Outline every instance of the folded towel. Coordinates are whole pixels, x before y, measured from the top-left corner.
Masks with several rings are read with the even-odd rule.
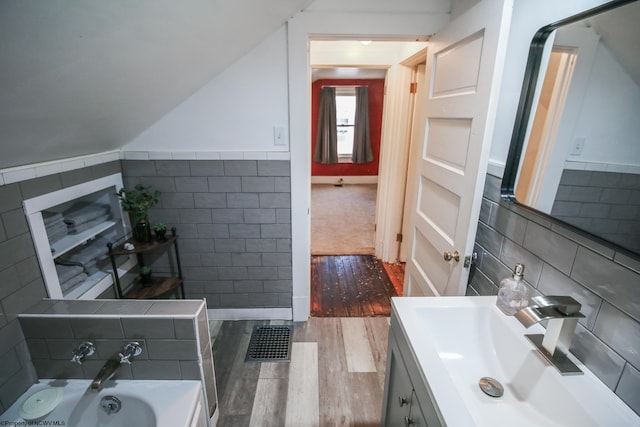
[[[66,226],[66,225],[61,229],[57,230],[53,232],[48,232],[47,230],[47,236],[50,243],[51,244],[52,244],[58,241],[68,235],[68,230]]]
[[[56,264],[56,269],[60,283],[66,282],[78,275],[83,274],[83,267],[79,266],[68,266],[64,265]]]
[[[112,215],[106,214],[89,221],[83,223],[77,224],[67,224],[68,228],[68,234],[78,234],[109,220]]]
[[[107,243],[112,242],[117,238],[117,230],[111,229],[96,239],[60,257],[56,261],[57,264],[68,266],[77,266],[83,269],[85,274],[92,275],[99,271],[102,266],[98,266],[98,264],[108,259]]]
[[[65,282],[60,284],[61,289],[64,295],[65,295],[85,282],[88,277],[88,275],[84,273],[80,273],[82,274],[77,275]]]
[[[110,213],[110,209],[108,205],[103,205],[80,203],[75,205],[70,209],[64,212],[64,222],[72,226],[82,224],[94,220],[99,217],[106,215]]]
[[[43,211],[42,213],[43,219],[45,226],[48,226],[56,223],[63,222],[64,220],[62,213],[57,212]]]

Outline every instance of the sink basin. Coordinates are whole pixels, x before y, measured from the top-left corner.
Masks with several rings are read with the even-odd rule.
[[[393,306],[401,326],[413,350],[420,369],[431,390],[443,418],[449,426],[466,425],[488,426],[507,425],[530,426],[600,426],[605,425],[626,426],[640,426],[640,418],[578,360],[569,356],[583,371],[585,375],[563,376],[541,356],[524,334],[545,332],[539,324],[526,330],[515,318],[506,316],[495,307],[495,297],[442,297],[438,298],[393,298]],[[498,398],[483,394],[478,384],[481,377],[493,377],[504,386],[504,395]]]

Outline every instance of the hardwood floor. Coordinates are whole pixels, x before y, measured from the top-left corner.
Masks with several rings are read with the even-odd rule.
[[[343,426],[372,427],[380,424],[389,323],[389,317],[368,317],[364,318],[310,318],[308,322],[298,323],[279,321],[210,321],[220,414],[218,427],[250,426]],[[263,363],[244,361],[248,343],[253,326],[259,324],[294,324],[291,361]]]
[[[390,316],[390,298],[398,295],[389,277],[382,262],[374,257],[365,255],[351,255],[349,256],[313,256],[311,266],[311,315],[315,317],[353,317]]]

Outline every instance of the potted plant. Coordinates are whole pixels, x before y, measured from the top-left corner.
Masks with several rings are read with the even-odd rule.
[[[139,273],[141,284],[146,287],[152,285],[152,276],[151,278],[152,271],[150,267],[148,266],[141,266],[139,270]]]
[[[166,235],[167,229],[165,224],[163,223],[156,223],[154,227],[154,232],[157,240],[163,242],[161,241],[166,241]]]
[[[123,210],[130,213],[135,221],[134,230],[134,236],[137,241],[145,243],[151,241],[151,231],[149,222],[147,217],[149,209],[158,202],[160,193],[158,190],[152,190],[152,186],[144,186],[138,183],[133,189],[129,190],[121,188],[116,194],[120,201]]]

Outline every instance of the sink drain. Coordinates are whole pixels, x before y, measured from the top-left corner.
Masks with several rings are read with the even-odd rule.
[[[479,382],[479,386],[482,391],[486,394],[492,397],[501,397],[504,393],[504,389],[501,383],[495,379],[490,377],[482,377]]]

